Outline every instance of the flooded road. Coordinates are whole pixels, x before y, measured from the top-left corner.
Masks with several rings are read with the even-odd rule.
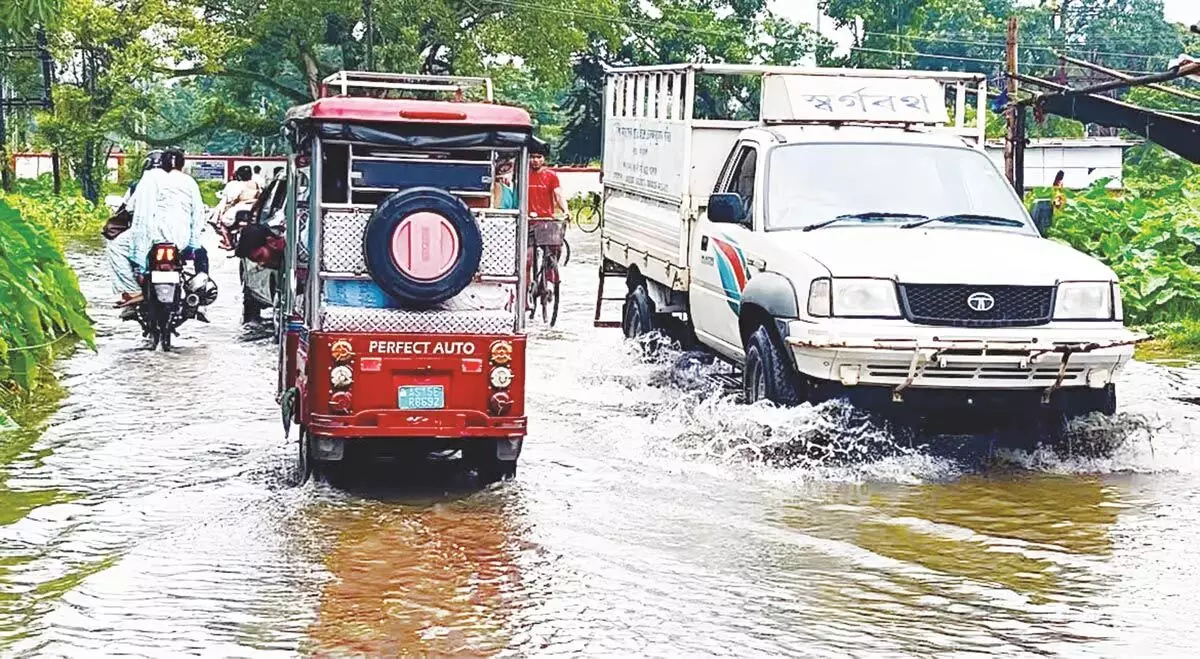
[[[1009,656],[1181,656],[1200,646],[1200,568],[1194,558],[1200,521],[1200,408],[1169,399],[1200,391],[1200,375],[1135,363],[1122,387],[1122,415],[1110,424],[1077,428],[1077,438],[1111,446],[1072,456],[981,451],[979,440],[910,448],[838,406],[786,410],[740,406],[709,389],[698,370],[668,356],[659,364],[642,364],[616,331],[591,328],[596,248],[575,232],[560,327],[532,330],[530,379],[531,431],[516,481],[475,492],[452,465],[421,465],[398,473],[380,465],[352,491],[312,482],[300,489],[285,486],[288,455],[274,402],[275,348],[269,337],[241,330],[236,264],[214,250],[214,272],[222,290],[210,324],[187,323],[174,354],[144,352],[136,326],[117,322],[98,257],[75,257],[101,333],[98,354],[82,351],[60,366],[68,396],[44,434],[27,446],[0,445],[0,656],[224,656],[367,655],[876,656],[993,653]],[[800,450],[813,434],[835,435],[851,463],[822,462]]]

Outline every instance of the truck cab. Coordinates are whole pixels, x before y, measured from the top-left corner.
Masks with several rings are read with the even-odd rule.
[[[958,407],[1049,412],[1063,419],[1093,412],[1115,413],[1115,378],[1141,339],[1123,326],[1118,281],[1107,265],[1040,234],[1016,192],[983,151],[984,126],[966,120],[967,93],[976,95],[976,116],[982,117],[987,81],[973,74],[687,65],[678,68],[616,69],[609,74],[605,129],[602,280],[623,277],[626,291],[621,324],[628,337],[658,329],[698,345],[741,368],[744,399],[790,405],[841,397],[871,408]],[[706,119],[696,117],[698,75],[754,77],[760,90],[757,120]]]

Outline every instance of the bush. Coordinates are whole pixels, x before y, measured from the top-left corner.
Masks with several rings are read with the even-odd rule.
[[[204,203],[210,207],[214,207],[219,203],[220,195],[226,184],[218,180],[199,180],[198,183]]]
[[[77,186],[73,189],[65,184],[61,197],[53,194],[51,181],[47,175],[39,179],[18,181],[10,194],[0,193],[0,200],[16,210],[28,221],[38,226],[45,227],[60,237],[97,236],[110,211],[102,204],[95,206],[79,195]]]
[[[11,380],[28,391],[38,379],[39,370],[53,359],[56,344],[70,337],[77,337],[92,345],[94,337],[91,321],[86,314],[86,301],[80,290],[76,276],[65,260],[60,240],[50,226],[57,223],[54,215],[26,217],[0,198],[0,382]],[[27,206],[36,207],[39,202],[27,202]]]
[[[1139,325],[1173,322],[1200,316],[1200,179],[1195,175],[1196,169],[1187,164],[1157,162],[1143,171],[1138,167],[1127,168],[1126,189],[1118,194],[1105,189],[1106,181],[1099,181],[1086,191],[1066,193],[1066,205],[1056,213],[1049,235],[1100,259],[1112,268],[1121,280],[1125,312],[1128,322]],[[1162,175],[1168,164],[1178,169],[1168,176]]]

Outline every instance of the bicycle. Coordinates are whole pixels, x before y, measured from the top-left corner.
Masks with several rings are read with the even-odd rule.
[[[556,324],[559,310],[561,276],[557,252],[561,252],[566,245],[565,236],[566,222],[558,219],[531,222],[532,245],[534,249],[533,272],[529,282],[528,297],[528,311],[530,319],[535,318],[539,302],[541,307],[542,319],[552,327]]]
[[[600,218],[601,196],[595,192],[590,192],[585,195],[581,194],[575,198],[581,200],[574,210],[572,219],[576,225],[582,232],[590,234],[600,230]],[[585,215],[589,220],[584,220]]]

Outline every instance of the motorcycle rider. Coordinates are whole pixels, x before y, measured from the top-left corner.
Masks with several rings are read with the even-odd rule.
[[[110,260],[114,277],[121,287],[122,302],[118,305],[131,308],[143,299],[141,287],[137,282],[137,273],[148,271],[149,252],[155,243],[169,242],[198,257],[203,255],[200,239],[206,209],[197,182],[182,170],[185,160],[183,152],[175,147],[163,151],[160,168],[162,175],[144,176],[138,184],[132,199],[135,219],[127,233],[131,235],[123,253],[124,263],[117,259]]]
[[[151,210],[149,203],[138,206],[137,188],[148,189],[156,188],[155,181],[168,174],[161,168],[163,151],[157,150],[149,152],[143,163],[142,177],[131,185],[127,192],[124,207],[130,214],[130,226],[106,244],[106,258],[110,267],[114,291],[120,298],[116,306],[128,306],[127,314],[132,314],[134,305],[141,299],[142,293],[132,266],[141,259],[136,257],[133,244],[135,230],[146,221],[146,215]]]
[[[214,227],[219,231],[221,238],[221,248],[226,249],[231,249],[234,242],[230,232],[234,225],[237,211],[242,210],[251,210],[262,191],[262,187],[254,180],[251,166],[243,165],[236,170],[233,178],[225,187],[222,193],[221,199],[213,214],[215,220]]]

